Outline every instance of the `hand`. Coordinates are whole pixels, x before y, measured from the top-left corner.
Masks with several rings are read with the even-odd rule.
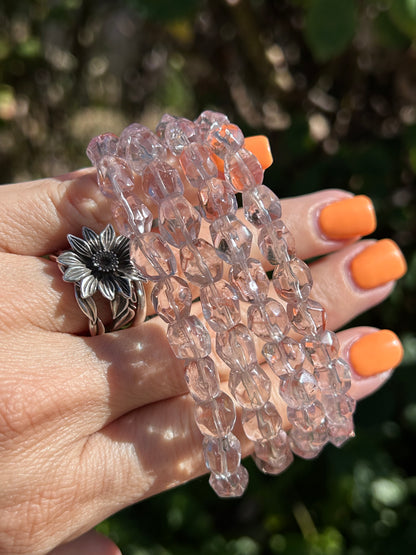
[[[187,394],[183,362],[174,358],[166,339],[166,325],[157,317],[128,329],[94,337],[88,337],[88,323],[75,302],[72,285],[64,282],[57,264],[44,256],[68,248],[66,236],[69,232],[80,237],[82,225],[100,232],[111,219],[106,201],[97,190],[94,170],[82,170],[63,177],[0,187],[0,271],[2,287],[0,291],[0,456],[2,482],[0,492],[0,554],[46,553],[58,546],[54,554],[81,553],[111,555],[121,553],[111,541],[88,530],[111,514],[130,504],[185,482],[205,472],[200,435],[193,418],[193,402]],[[381,244],[355,237],[336,241],[325,238],[317,223],[321,207],[351,196],[343,191],[328,190],[282,201],[284,219],[296,240],[298,256],[304,258],[326,255],[311,265],[314,283],[311,297],[326,306],[329,329],[337,329],[359,314],[384,300],[394,288],[394,282],[405,270],[405,263],[399,250],[390,241],[381,248],[366,250],[370,245]],[[392,367],[401,361],[401,344],[393,334],[375,334],[376,329],[360,327],[340,332],[341,355],[353,364],[352,397],[359,399],[372,393],[390,377]],[[365,353],[376,340],[383,355],[370,360]],[[237,426],[244,456],[250,454],[251,446]],[[227,367],[219,361],[221,379],[226,389]],[[387,266],[390,271],[368,273],[367,267]]]

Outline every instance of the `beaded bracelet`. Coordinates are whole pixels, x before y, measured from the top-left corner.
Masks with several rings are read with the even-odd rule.
[[[131,259],[142,275],[155,283],[151,296],[155,310],[168,325],[167,337],[175,356],[185,361],[185,375],[189,391],[195,402],[195,421],[203,436],[203,449],[211,485],[220,497],[241,496],[248,484],[248,473],[241,463],[241,443],[232,432],[236,419],[236,408],[240,408],[244,433],[254,444],[254,461],[264,473],[279,474],[291,464],[294,453],[304,458],[314,458],[328,441],[338,446],[354,434],[352,416],[356,404],[348,394],[351,383],[349,365],[338,356],[339,345],[335,334],[326,328],[324,307],[309,298],[313,280],[308,266],[295,255],[294,240],[281,219],[281,206],[278,197],[263,184],[263,168],[255,156],[244,148],[244,134],[222,114],[206,110],[195,121],[164,115],[154,133],[142,125],[133,124],[124,129],[119,138],[109,133],[93,138],[86,152],[97,169],[98,185],[110,201],[118,231],[131,238]],[[257,229],[259,250],[274,268],[271,282],[280,302],[269,296],[270,282],[260,261],[250,256],[253,236],[249,229],[238,217],[236,194],[241,194],[245,221]],[[278,377],[279,395],[286,404],[290,430],[287,434],[282,427],[282,418],[272,399],[272,381],[267,367]],[[229,367],[228,394],[221,390],[214,352]],[[191,286],[198,291],[203,317],[193,315]],[[201,218],[208,221],[212,242],[200,237]],[[184,197],[184,190],[196,189],[199,205],[195,207]],[[256,344],[262,343],[261,353],[268,364],[262,366],[256,354]],[[215,333],[215,346],[211,342],[207,326]],[[177,276],[177,259],[183,276]],[[159,216],[154,223],[151,209]]]

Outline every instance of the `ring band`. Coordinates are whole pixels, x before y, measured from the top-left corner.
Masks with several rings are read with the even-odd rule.
[[[71,234],[67,236],[71,249],[61,253],[55,258],[63,275],[63,280],[74,284],[75,297],[79,307],[89,321],[89,331],[91,336],[100,335],[104,333],[118,330],[126,326],[134,320],[139,323],[143,322],[146,317],[146,296],[143,285],[145,279],[132,264],[130,258],[130,240],[124,236],[116,236],[114,229],[110,223],[100,234],[87,227],[82,227],[82,239]],[[109,301],[112,314],[112,323],[106,327],[98,314],[98,308],[93,296],[98,292]]]

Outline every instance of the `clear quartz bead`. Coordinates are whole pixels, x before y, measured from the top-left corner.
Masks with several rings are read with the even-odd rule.
[[[281,205],[277,196],[267,187],[263,185],[259,185],[243,192],[242,198],[245,217],[249,222],[257,228],[261,228],[270,224],[275,221],[279,220],[281,216]]]
[[[198,139],[200,142],[204,142],[212,126],[217,126],[221,125],[225,123],[229,123],[229,119],[224,114],[209,110],[205,110],[207,111],[202,112],[194,122],[197,126],[198,130]]]
[[[165,139],[165,130],[168,123],[176,121],[178,117],[165,113],[161,118],[156,128],[155,132],[158,138],[163,142]]]
[[[258,363],[254,363],[243,371],[234,369],[230,372],[229,381],[229,387],[233,396],[241,407],[257,409],[263,406],[269,400],[271,391],[271,383],[270,379]]]
[[[159,210],[159,229],[160,233],[165,240],[177,248],[181,248],[186,244],[196,240],[198,237],[201,225],[201,216],[185,197],[179,194],[174,194],[166,198],[161,202]]]
[[[236,436],[231,433],[225,437],[206,437],[203,441],[203,450],[207,468],[212,472],[217,475],[226,477],[233,474],[237,471],[241,461],[241,448],[240,443]]]
[[[273,273],[272,283],[278,296],[287,302],[292,301],[305,301],[309,296],[313,284],[310,269],[303,261],[297,258],[294,258],[287,262],[277,265]]]
[[[224,174],[225,178],[236,192],[241,192],[253,188],[262,183],[264,171],[260,163],[254,154],[242,148],[238,152],[227,154],[224,161]]]
[[[136,186],[136,178],[126,162],[121,158],[117,156],[105,156],[97,162],[97,180],[100,190],[103,194],[105,196],[112,199],[119,199],[121,194],[125,193],[128,194],[134,190]]]
[[[319,425],[316,429],[307,432],[299,429],[292,429],[289,435],[289,443],[290,447],[295,454],[305,459],[311,459],[317,457],[328,440],[328,431],[326,423]]]
[[[180,250],[180,264],[186,278],[192,283],[194,283],[201,287],[206,286],[221,279],[223,274],[223,261],[218,257],[214,247],[203,239],[198,239],[191,244],[183,246]]]
[[[281,376],[286,374],[295,372],[304,362],[305,358],[305,353],[303,347],[300,343],[289,337],[285,337],[279,342],[273,341],[275,342],[266,343],[263,347],[262,352],[270,367],[277,376]]]
[[[286,312],[283,306],[277,301],[269,297],[264,303],[258,304],[253,304],[249,306],[247,316],[247,327],[257,336],[268,341],[281,341],[289,329],[289,324]]]
[[[294,329],[302,335],[317,334],[325,329],[326,321],[326,316],[324,308],[317,302],[309,299],[304,303],[288,303],[287,308],[288,317],[292,324]]]
[[[249,408],[243,408],[242,413],[242,424],[246,436],[253,441],[260,441],[265,439],[269,440],[276,436],[282,428],[282,419],[275,406],[271,402],[266,402],[264,405],[257,409]]]
[[[155,310],[163,320],[169,323],[173,323],[177,320],[184,318],[190,315],[192,300],[192,294],[187,282],[176,276],[171,276],[156,283],[151,294],[151,299]]]
[[[165,162],[155,161],[148,164],[143,174],[143,185],[144,193],[148,199],[159,204],[167,197],[176,193],[182,195],[184,191],[184,186],[178,171]]]
[[[213,125],[209,131],[206,138],[206,142],[214,153],[216,155],[223,160],[227,154],[234,154],[241,149],[244,143],[244,135],[239,127],[230,123],[224,123],[220,125]]]
[[[97,167],[99,161],[105,156],[111,156],[115,154],[117,149],[118,140],[117,136],[111,133],[105,133],[93,138],[88,145],[86,153],[92,164]]]
[[[119,138],[117,153],[121,157],[125,158],[130,167],[140,175],[149,163],[155,160],[164,160],[167,155],[166,147],[160,142],[159,138],[146,127],[137,123],[133,123],[123,130]]]
[[[176,357],[180,359],[194,359],[203,358],[209,355],[211,351],[211,342],[209,334],[203,323],[194,314],[168,325],[167,336],[170,345]]]
[[[259,234],[258,243],[259,248],[264,257],[274,266],[287,262],[295,255],[295,247],[294,238],[285,225],[280,219],[267,226],[262,227]]]
[[[198,193],[200,204],[200,211],[203,218],[208,221],[211,222],[222,216],[236,213],[237,209],[237,202],[235,194],[231,192],[229,186],[226,181],[216,178],[212,178],[205,183],[204,187],[200,188]]]
[[[252,235],[248,228],[243,224],[233,215],[229,215],[219,218],[210,225],[210,231],[214,247],[217,249],[217,254],[226,262],[230,264],[242,264],[249,258],[252,240]]]
[[[221,280],[217,282],[208,285],[200,289],[200,299],[204,316],[209,326],[216,332],[226,331],[239,323],[241,318],[238,296],[234,288],[226,280]]]
[[[287,435],[282,429],[276,436],[270,440],[265,440],[256,442],[254,460],[260,470],[265,473],[274,475],[279,474],[288,468],[293,461],[293,455],[289,447]]]
[[[132,240],[130,244],[130,254],[132,261],[143,276],[152,281],[157,281],[176,273],[176,260],[168,244],[162,238],[158,233],[150,232],[140,235],[136,235]]]
[[[336,359],[329,364],[328,366],[315,368],[314,372],[320,388],[324,394],[332,394],[341,395],[347,393],[351,386],[351,374],[349,365],[343,359]]]
[[[163,134],[165,142],[168,148],[177,156],[191,143],[196,140],[196,132],[197,134],[195,123],[185,118],[177,118],[166,123]]]
[[[221,391],[219,385],[219,378],[217,370],[213,360],[208,355],[207,357],[190,361],[186,368],[185,378],[188,385],[189,391],[193,398],[199,403],[208,402],[214,397],[217,397]]]
[[[195,405],[195,419],[199,429],[203,435],[213,437],[226,437],[231,431],[235,423],[236,416],[234,403],[231,397],[222,391],[219,395],[209,401]]]
[[[305,432],[309,432],[320,429],[322,426],[326,426],[326,420],[324,407],[320,401],[316,401],[301,408],[287,407],[287,416],[289,421],[295,428]]]
[[[301,369],[292,374],[284,375],[280,376],[280,383],[279,392],[281,397],[288,406],[299,409],[312,403],[317,400],[320,392],[317,381],[313,375],[301,368]]]
[[[254,342],[247,327],[242,324],[238,324],[233,328],[224,332],[217,333],[216,338],[216,351],[219,356],[230,368],[234,368],[238,370],[244,370],[253,364],[257,363],[257,359]]]
[[[213,178],[216,178],[218,174],[218,169],[207,146],[197,143],[192,143],[184,148],[179,158],[180,164],[188,180],[192,186],[198,189],[204,187],[207,181]]]
[[[248,302],[261,302],[266,300],[269,288],[269,280],[265,271],[262,265],[257,259],[250,258],[242,264],[234,264],[231,268],[229,274],[230,283],[234,286],[241,300]]]
[[[152,214],[145,204],[143,204],[138,196],[133,193],[131,194],[124,194],[120,196],[119,202],[113,203],[112,208],[113,217],[117,228],[121,234],[131,238],[138,233],[139,234],[150,232],[152,227],[153,218]]]
[[[239,466],[238,470],[234,473],[226,476],[217,475],[213,473],[210,475],[209,482],[212,488],[217,494],[220,497],[225,498],[242,496],[248,485],[248,472],[245,467]]]

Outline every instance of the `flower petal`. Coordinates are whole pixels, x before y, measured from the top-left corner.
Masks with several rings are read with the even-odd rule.
[[[99,249],[100,247],[99,239],[99,235],[93,230],[85,226],[82,229],[82,234],[85,240],[95,249]]]
[[[83,264],[83,262],[79,256],[75,253],[72,251],[65,251],[60,254],[57,258],[57,262],[63,265],[68,266],[75,265],[79,265]]]
[[[116,288],[113,279],[109,276],[107,276],[98,281],[98,288],[102,295],[109,300],[113,300],[115,296]]]
[[[104,250],[112,251],[114,242],[116,235],[115,237],[115,233],[114,229],[111,224],[108,224],[104,230],[100,233],[100,241],[102,245]]]
[[[91,274],[91,270],[87,268],[83,265],[79,265],[75,266],[70,266],[65,272],[63,276],[63,280],[69,282],[76,282],[83,279]]]
[[[80,286],[81,293],[80,291],[81,298],[86,299],[84,298],[90,297],[96,293],[98,286],[98,279],[92,274],[82,279]]]
[[[120,276],[115,279],[116,285],[122,296],[129,298],[132,296],[132,289],[130,279]]]
[[[146,281],[144,277],[134,266],[134,265],[129,262],[129,263],[124,265],[121,267],[119,267],[119,273],[121,274],[128,279],[136,281],[137,280],[141,280]]]
[[[91,257],[92,253],[91,249],[88,243],[83,239],[77,237],[71,234],[68,234],[67,237],[69,243],[76,253],[83,256],[90,257]]]

